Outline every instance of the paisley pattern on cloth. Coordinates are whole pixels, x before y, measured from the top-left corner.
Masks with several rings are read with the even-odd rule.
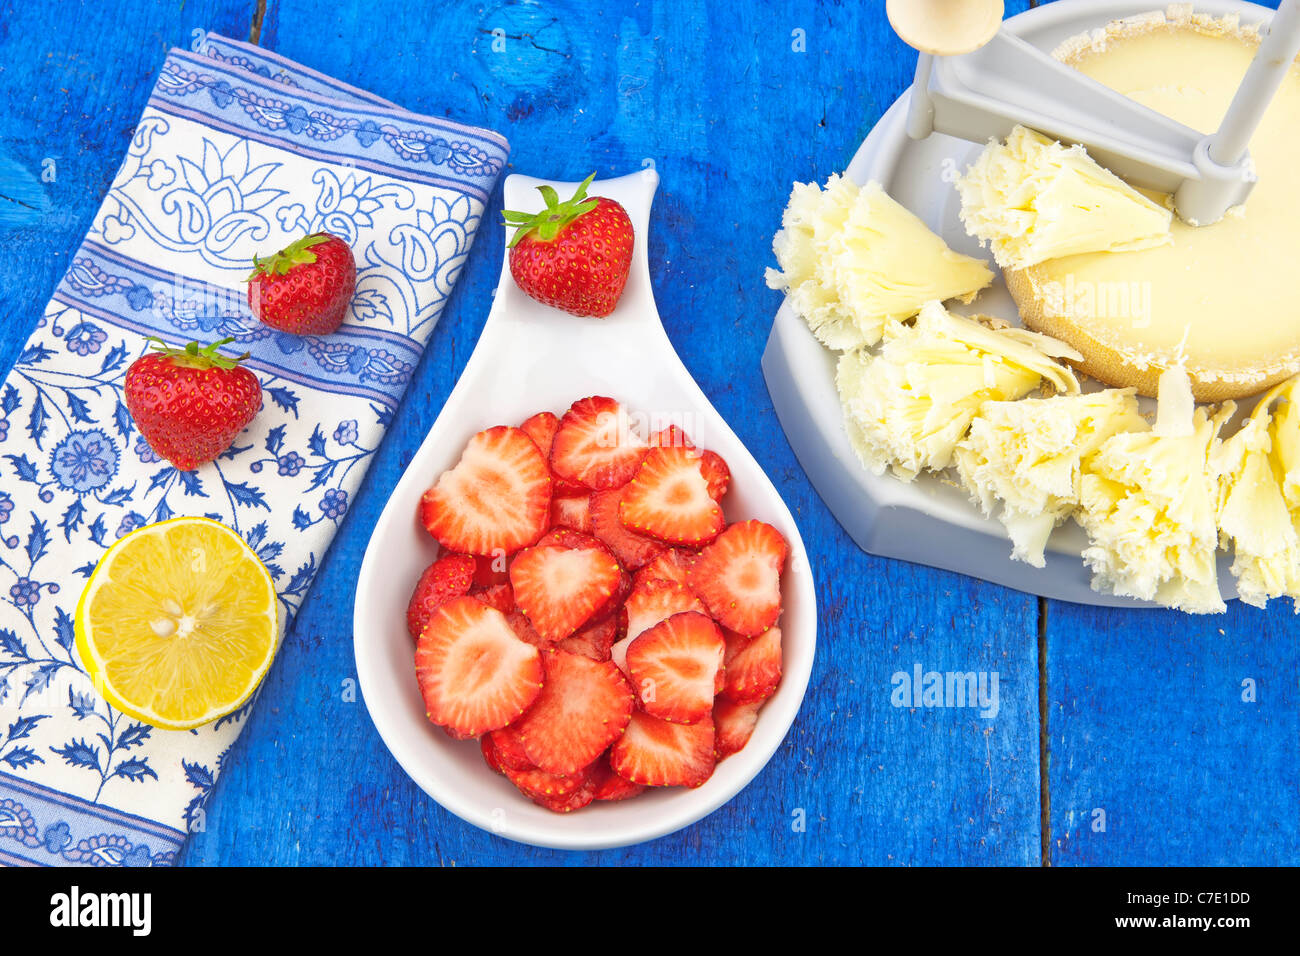
[[[291,625],[329,543],[348,509],[464,262],[509,149],[499,134],[418,115],[255,47],[208,34],[198,52],[171,50],[114,182],[85,240],[0,390],[0,864],[135,866],[170,864],[188,832],[201,828],[203,807],[251,705],[196,731],[159,731],[113,710],[95,693],[74,649],[73,615],[82,587],[107,547],[133,529],[177,515],[208,515],[237,530],[261,557],[275,580],[286,627]],[[123,378],[151,334],[174,344],[231,337],[263,387],[263,410],[217,461],[192,472],[180,472],[152,453],[123,404]],[[259,324],[247,307],[244,281],[252,260],[314,230],[346,238],[358,261],[358,283],[350,314],[339,332],[323,337],[287,335]]]

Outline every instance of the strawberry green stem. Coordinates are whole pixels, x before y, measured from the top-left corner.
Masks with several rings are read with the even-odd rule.
[[[586,199],[586,190],[595,177],[594,171],[577,188],[572,197],[562,203],[553,187],[546,185],[537,187],[546,202],[546,208],[539,213],[527,213],[515,211],[503,211],[503,221],[508,226],[513,225],[518,227],[507,246],[511,249],[526,235],[535,233],[534,240],[546,242],[553,241],[564,226],[598,206],[597,199]]]
[[[236,340],[231,336],[202,347],[196,342],[192,341],[182,347],[169,346],[163,339],[153,336],[148,336],[147,341],[155,344],[150,347],[157,352],[172,359],[174,364],[201,369],[214,368],[233,369],[250,356],[248,351],[237,357],[233,358],[221,354],[216,351],[219,347]]]
[[[244,281],[250,281],[260,275],[286,275],[294,266],[315,263],[317,256],[311,251],[312,247],[329,241],[331,237],[326,234],[317,233],[302,237],[273,255],[264,259],[255,255],[253,272]]]

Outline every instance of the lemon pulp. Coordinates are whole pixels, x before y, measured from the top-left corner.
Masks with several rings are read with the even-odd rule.
[[[184,517],[146,526],[123,537],[106,552],[86,585],[75,616],[76,644],[86,671],[104,698],[120,711],[154,726],[178,730],[202,725],[236,709],[250,697],[269,668],[278,644],[278,603],[271,576],[253,550],[232,530],[211,519]]]

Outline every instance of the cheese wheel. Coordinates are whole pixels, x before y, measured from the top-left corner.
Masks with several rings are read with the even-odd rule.
[[[1259,181],[1246,203],[1212,226],[1193,227],[1174,219],[1171,244],[1136,251],[1091,253],[1052,259],[1026,268],[1005,270],[1005,280],[1027,326],[1068,342],[1084,355],[1081,371],[1113,386],[1135,386],[1142,395],[1155,396],[1161,372],[1184,359],[1197,401],[1214,401],[1251,395],[1300,371],[1300,304],[1297,300],[1300,191],[1295,159],[1300,153],[1300,68],[1293,68],[1270,106],[1250,146]],[[1258,31],[1231,18],[1216,19],[1172,7],[1170,12],[1115,22],[1101,31],[1064,43],[1054,55],[1095,79],[1195,129],[1214,132],[1259,45]]]

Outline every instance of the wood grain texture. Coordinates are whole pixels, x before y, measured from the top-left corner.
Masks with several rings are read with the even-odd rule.
[[[512,171],[569,179],[623,174],[652,160],[662,178],[648,236],[652,278],[669,336],[706,393],[771,476],[800,524],[817,580],[820,614],[817,661],[801,716],[769,766],[731,803],[697,825],[649,844],[601,853],[564,853],[519,846],[459,822],[417,789],[388,754],[359,700],[352,701],[351,591],[377,515],[463,369],[488,311],[502,253],[501,231],[485,227],[383,445],[266,683],[182,860],[193,864],[840,864],[1040,863],[1038,601],[1032,597],[944,572],[872,557],[857,550],[809,486],[778,427],[758,367],[778,298],[761,279],[792,180],[820,180],[844,167],[873,124],[909,82],[914,56],[888,31],[881,3],[820,6],[788,0],[764,5],[605,3],[596,16],[578,2],[317,5],[269,0],[259,37],[271,49],[407,106],[493,127],[512,140]],[[1054,858],[1064,862],[1199,862],[1264,850],[1295,831],[1295,734],[1295,627],[1288,612],[1241,617],[1216,645],[1178,615],[1099,611],[1052,604],[1047,612]],[[47,187],[50,207],[0,231],[22,256],[0,258],[0,304],[12,333],[0,345],[0,367],[6,367],[59,277],[113,175],[167,45],[188,43],[196,26],[247,37],[256,4],[250,1],[162,11],[142,3],[113,14],[30,7],[0,21],[0,91],[17,109],[0,120],[0,152],[39,176],[41,157],[64,156],[72,172]],[[924,670],[997,672],[1000,712],[986,720],[971,709],[893,707],[891,676],[920,664]],[[1240,671],[1270,689],[1256,709],[1238,713],[1213,694]],[[1080,814],[1096,805],[1115,807],[1107,843],[1081,834]],[[1136,691],[1155,663],[1172,681],[1157,689],[1161,718]],[[1234,824],[1211,849],[1196,840],[1222,813]],[[1161,815],[1194,796],[1198,819]],[[1179,671],[1177,662],[1202,653],[1213,665]],[[1249,792],[1254,815],[1221,806]],[[1193,792],[1188,769],[1209,758]],[[1233,773],[1263,766],[1246,784]],[[1266,619],[1273,638],[1250,632]]]

